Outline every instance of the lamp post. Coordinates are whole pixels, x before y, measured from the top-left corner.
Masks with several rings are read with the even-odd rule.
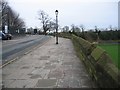
[[[58,10],[55,11],[56,17],[56,44],[58,44]]]

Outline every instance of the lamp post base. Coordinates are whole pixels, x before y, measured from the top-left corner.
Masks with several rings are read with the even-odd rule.
[[[58,42],[55,43],[58,44]]]

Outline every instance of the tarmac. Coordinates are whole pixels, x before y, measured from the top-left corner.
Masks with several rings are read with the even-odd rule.
[[[41,46],[38,47],[32,51],[28,53],[24,54],[25,55],[21,57],[2,68],[2,72],[3,86],[5,88],[95,88],[97,87],[91,79],[88,74],[86,70],[82,61],[77,57],[72,43],[70,39],[60,38],[59,39],[58,44],[55,44],[55,39],[53,36],[52,38]]]

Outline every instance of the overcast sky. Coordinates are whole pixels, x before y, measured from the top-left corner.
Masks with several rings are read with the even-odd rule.
[[[26,23],[26,26],[29,27],[41,27],[40,21],[38,19],[38,12],[39,10],[43,10],[47,13],[48,13],[51,18],[55,19],[55,10],[57,9],[59,12],[59,18],[58,16],[59,21],[59,25],[62,27],[66,25],[70,26],[72,24],[79,25],[83,24],[86,28],[94,28],[94,26],[98,26],[100,28],[106,28],[110,26],[108,25],[112,25],[114,27],[118,27],[118,1],[120,0],[8,0],[9,4],[15,11],[19,13],[21,18],[23,18]]]

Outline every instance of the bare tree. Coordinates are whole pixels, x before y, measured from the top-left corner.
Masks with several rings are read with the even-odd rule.
[[[98,30],[98,27],[96,25],[95,27],[95,31],[97,34]]]
[[[48,25],[49,29],[49,31],[52,31],[56,29],[56,23],[54,21],[50,21]]]
[[[81,24],[80,27],[82,31],[82,38],[85,38],[84,29],[85,31],[85,26]]]
[[[97,40],[99,43],[99,36],[101,32],[98,28],[99,27],[95,26],[95,32],[97,35]]]
[[[2,0],[0,0],[0,30],[2,30]]]
[[[46,36],[46,33],[49,29],[50,31],[50,25],[51,19],[48,15],[47,13],[46,13],[42,10],[41,9],[38,13],[39,17],[38,19],[40,20],[43,26],[44,33]]]
[[[73,24],[72,23],[71,28],[71,29],[74,34],[75,30],[75,25]]]
[[[14,28],[16,29],[20,29],[24,27],[25,27],[25,25],[24,21],[20,18],[18,18],[14,23]]]
[[[112,25],[110,25],[109,28],[111,30],[113,30]]]
[[[18,13],[17,13],[9,6],[7,1],[6,0],[2,0],[2,2],[0,2],[0,5],[2,5],[2,28],[3,32],[6,24],[8,27],[9,32],[12,33],[10,32],[15,33],[16,29],[20,29],[24,27],[25,25],[24,21],[20,18]]]
[[[1,10],[4,11],[8,5],[8,2],[5,0],[0,0],[0,2]]]
[[[63,28],[63,32],[68,32],[69,30],[69,26],[64,26]]]
[[[7,22],[6,17],[7,19],[7,12],[8,2],[5,1],[7,0],[1,0],[0,3],[1,10],[0,8],[1,14],[1,25],[2,29],[5,27],[3,27]]]
[[[0,0],[0,12],[2,12],[2,0]]]
[[[79,27],[80,26],[77,26],[73,24],[72,23],[71,28],[71,29],[73,33],[77,32],[75,33],[80,33],[81,31]]]
[[[81,24],[80,27],[82,31],[83,33],[85,29],[85,26]]]

